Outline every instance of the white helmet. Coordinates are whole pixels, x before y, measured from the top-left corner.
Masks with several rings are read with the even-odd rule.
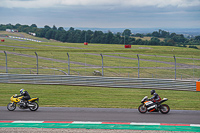
[[[20,89],[20,93],[21,95],[24,91],[24,89]]]

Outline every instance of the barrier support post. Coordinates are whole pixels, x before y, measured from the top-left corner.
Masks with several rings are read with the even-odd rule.
[[[4,51],[6,59],[6,73],[8,73],[7,60],[7,55],[6,51]]]
[[[67,52],[68,58],[68,75],[70,75],[70,58],[68,53]]]
[[[103,56],[101,52],[100,56],[101,54],[102,62],[102,76],[104,76],[104,71],[103,73],[104,68],[103,61]]]
[[[139,73],[140,71],[139,72],[140,66],[139,59],[140,61],[139,56],[137,53],[138,61],[138,79],[139,77]]]
[[[37,75],[38,73],[38,56],[37,52],[35,52],[36,58],[37,71]]]

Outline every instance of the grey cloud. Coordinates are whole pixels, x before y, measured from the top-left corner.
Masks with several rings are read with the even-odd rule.
[[[104,28],[102,27],[109,28],[134,28],[141,27],[145,28],[158,27],[199,27],[200,17],[199,19],[200,13],[199,5],[191,7],[176,7],[172,5],[164,7],[158,7],[154,5],[142,7],[138,6],[128,6],[112,5],[114,6],[108,5],[86,5],[82,6],[78,5],[64,5],[57,7],[59,4],[58,2],[56,6],[52,6],[44,8],[36,8],[38,9],[28,8],[14,7],[12,8],[0,7],[0,11],[1,23],[10,23],[14,24],[18,23],[30,25],[34,23],[41,27],[45,25],[53,26],[52,25],[67,27],[97,27]]]
[[[99,1],[91,0],[1,0],[1,4],[0,6],[2,6],[10,8],[16,7],[25,8],[42,8],[62,6],[76,6],[74,5],[81,6],[105,6],[130,7],[144,7],[148,6],[163,7],[171,6],[178,7],[185,7],[200,6],[200,0],[97,0]]]

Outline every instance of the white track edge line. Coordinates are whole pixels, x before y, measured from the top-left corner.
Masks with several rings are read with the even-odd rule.
[[[200,127],[200,124],[190,124],[190,126]]]
[[[141,123],[131,122],[130,125],[160,125],[160,123]]]
[[[43,123],[45,121],[14,121],[11,123]]]
[[[96,122],[84,121],[75,121],[71,123],[76,124],[102,124],[102,122]]]

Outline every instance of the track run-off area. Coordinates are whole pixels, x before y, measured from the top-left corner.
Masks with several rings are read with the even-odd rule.
[[[109,108],[83,108],[61,107],[41,107],[35,112],[28,110],[21,110],[17,108],[15,111],[8,111],[6,107],[2,106],[0,108],[0,128],[57,128],[80,129],[100,129],[135,130],[147,130],[170,131],[177,131],[196,132],[200,132],[200,111],[180,110],[171,110],[168,114],[154,113],[149,113],[143,114],[139,113],[137,109],[131,109]]]

